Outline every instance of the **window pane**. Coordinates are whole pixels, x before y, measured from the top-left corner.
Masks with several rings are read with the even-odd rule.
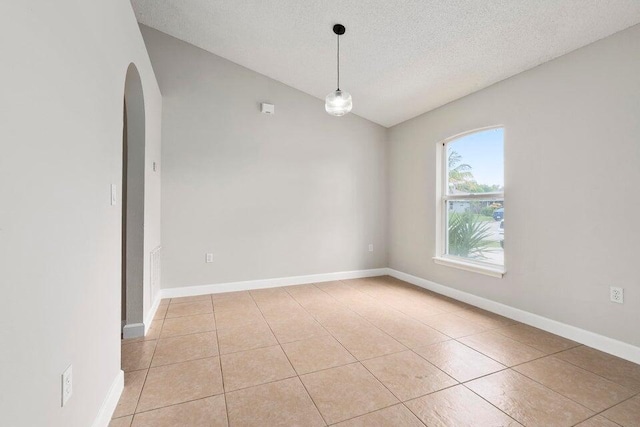
[[[453,256],[464,258],[473,261],[478,261],[503,266],[504,262],[504,204],[502,199],[489,199],[485,200],[456,200],[447,202],[447,254]]]
[[[447,143],[447,191],[449,195],[472,193],[492,193],[504,191],[504,143],[503,139],[504,131],[501,127],[466,135]]]

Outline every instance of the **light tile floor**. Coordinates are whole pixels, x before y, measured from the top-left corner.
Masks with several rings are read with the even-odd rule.
[[[125,372],[125,387],[110,427],[215,426],[465,426],[640,426],[640,366],[585,346],[419,288],[393,278],[381,277],[163,300],[147,337],[122,342],[122,367]]]

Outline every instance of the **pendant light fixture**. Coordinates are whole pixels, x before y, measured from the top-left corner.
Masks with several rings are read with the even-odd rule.
[[[352,108],[352,96],[347,92],[340,90],[340,36],[344,34],[346,30],[344,26],[340,24],[333,25],[333,31],[337,36],[337,90],[327,95],[325,105],[326,112],[334,116],[342,116],[350,112]]]

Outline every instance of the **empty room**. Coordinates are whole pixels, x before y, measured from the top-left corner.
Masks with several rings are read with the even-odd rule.
[[[640,183],[640,0],[601,0],[0,0],[0,339],[0,426],[5,427],[446,427],[640,427],[640,204],[636,190]]]

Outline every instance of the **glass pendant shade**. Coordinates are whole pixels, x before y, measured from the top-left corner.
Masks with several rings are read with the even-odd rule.
[[[325,109],[328,114],[335,116],[342,116],[350,112],[353,106],[352,102],[352,98],[350,94],[346,92],[340,90],[336,90],[326,96]]]

